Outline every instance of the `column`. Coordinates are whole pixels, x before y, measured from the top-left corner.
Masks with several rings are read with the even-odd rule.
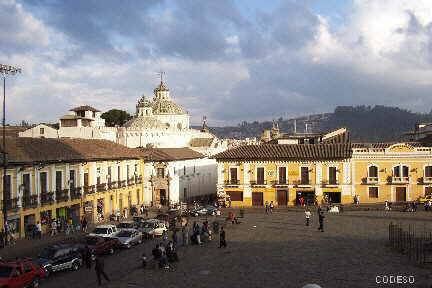
[[[22,207],[22,199],[23,195],[21,193],[20,188],[22,176],[22,172],[21,174],[20,169],[23,169],[23,167],[19,167],[17,168],[16,169],[16,192],[15,194],[18,199],[17,205],[19,206],[17,207]]]
[[[343,172],[342,179],[343,177],[342,190],[342,196],[354,196],[353,190],[351,188],[351,168],[350,162],[343,162]]]
[[[252,189],[250,183],[250,174],[249,172],[250,168],[250,164],[246,162],[244,162],[243,167],[243,179],[244,183],[243,196],[245,198],[252,198]]]
[[[35,186],[35,192],[37,196],[37,202],[39,207],[40,203],[40,183],[38,170],[36,167],[32,170],[34,170]]]
[[[321,184],[323,180],[322,173],[322,168],[323,170],[322,163],[316,163],[315,170],[316,168],[316,176],[315,191],[315,195],[318,196],[322,196],[323,194],[322,188],[322,184]]]
[[[70,169],[70,164],[68,163],[66,163],[65,168],[65,184],[66,182],[65,190],[66,188],[68,192],[68,199],[72,199],[70,197],[70,171],[69,173]]]
[[[49,171],[51,177],[51,181],[50,182],[51,186],[49,187],[50,191],[50,192],[54,192],[53,195],[53,200],[56,201],[56,192],[55,194],[56,185],[55,180],[56,182],[56,171],[54,163],[50,168]]]

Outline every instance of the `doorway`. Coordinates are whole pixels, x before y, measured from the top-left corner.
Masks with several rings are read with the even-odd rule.
[[[277,200],[278,206],[287,206],[288,200],[288,191],[286,190],[278,190],[277,193]]]
[[[252,192],[252,205],[255,206],[263,206],[264,202],[263,204],[263,192]]]
[[[406,187],[396,187],[396,202],[405,202],[406,200]]]
[[[163,206],[167,205],[167,199],[166,190],[164,189],[159,189],[159,194],[160,204]]]

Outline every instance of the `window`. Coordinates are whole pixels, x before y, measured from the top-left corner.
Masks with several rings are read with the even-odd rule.
[[[286,169],[286,167],[279,167],[278,171],[279,175],[278,173],[279,179],[279,184],[287,184]]]
[[[118,165],[117,170],[118,182],[122,181],[121,180],[121,167],[119,166]]]
[[[374,165],[370,166],[369,165],[368,172],[368,177],[371,178],[378,178],[378,167]]]
[[[301,167],[301,184],[309,184],[309,168],[307,167]]]
[[[184,188],[183,191],[184,195],[183,195],[185,202],[187,198],[187,188]]]
[[[9,195],[5,197],[8,199],[12,198],[11,197],[11,177],[10,175],[6,175],[5,179],[4,183],[5,181],[5,195]]]
[[[378,187],[369,187],[369,198],[378,198]]]
[[[225,192],[230,196],[231,201],[243,201],[243,192],[237,191],[229,191]]]
[[[84,174],[84,187],[88,187],[89,185],[89,175],[86,171]]]
[[[112,168],[110,167],[108,167],[108,184],[111,185],[112,170]]]
[[[164,168],[157,168],[157,177],[162,178],[165,176]]]
[[[426,166],[425,169],[425,177],[428,178],[432,178],[432,166]]]
[[[56,191],[61,191],[62,189],[62,171],[56,171]]]
[[[44,133],[44,128],[40,128],[40,134],[43,135]]]
[[[23,186],[24,190],[23,193],[25,197],[31,196],[30,195],[30,174],[23,174]]]
[[[264,167],[258,167],[257,170],[257,184],[264,184],[265,180],[264,171]]]
[[[70,171],[69,176],[69,189],[73,190],[75,187],[75,170],[70,170],[69,173]]]
[[[42,193],[46,193],[47,191],[47,172],[42,172],[39,174],[40,182],[40,192]]]
[[[432,187],[428,186],[429,187],[425,187],[425,196],[430,195],[432,195]]]
[[[337,171],[336,167],[329,167],[328,171],[329,175],[328,174],[329,179],[328,177],[329,184],[333,185],[337,184]]]
[[[232,167],[231,169],[230,167],[230,183],[232,184],[236,184],[238,183],[237,172],[237,168]]]
[[[129,165],[126,165],[126,175],[127,173],[126,177],[127,175],[127,180],[131,179],[129,177],[129,171],[130,173],[129,168],[130,170]]]
[[[185,171],[183,171],[185,176],[186,174],[186,167],[185,165],[183,170]]]

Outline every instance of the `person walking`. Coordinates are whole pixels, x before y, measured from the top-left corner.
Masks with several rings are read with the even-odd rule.
[[[51,225],[51,236],[53,236],[57,234],[57,223],[55,219],[53,219]]]
[[[81,224],[82,230],[85,234],[87,232],[87,228],[88,224],[85,216],[83,216],[82,219]]]
[[[85,251],[84,260],[85,264],[87,268],[87,269],[91,269],[92,263],[92,254],[89,248],[90,247],[86,247]]]
[[[110,280],[104,270],[104,262],[102,258],[100,257],[98,257],[96,258],[95,269],[98,281],[98,285],[101,286],[102,282],[101,281],[101,276],[102,276],[109,282]]]
[[[319,216],[319,226],[318,230],[321,230],[319,231],[324,232],[324,217],[325,219],[324,212],[322,211],[320,211]]]
[[[41,239],[42,231],[42,227],[40,222],[38,221],[37,220],[36,229],[36,234],[35,236],[40,239]]]
[[[175,228],[174,227],[172,237],[172,241],[175,246],[177,246],[177,239],[178,241],[177,236],[177,229]]]
[[[186,225],[183,227],[182,232],[182,238],[183,238],[182,240],[183,246],[188,246],[189,242],[189,228],[187,222]]]
[[[226,236],[225,231],[223,227],[221,227],[220,230],[220,244],[219,248],[225,247],[224,248],[228,247],[227,246],[226,241]]]
[[[306,222],[306,226],[309,226],[310,222],[311,213],[308,208],[307,210],[306,208],[305,212]]]
[[[273,213],[274,205],[273,201],[271,201],[269,207],[269,212],[272,214]]]
[[[265,203],[265,213],[268,214],[269,212],[269,204],[267,200]]]

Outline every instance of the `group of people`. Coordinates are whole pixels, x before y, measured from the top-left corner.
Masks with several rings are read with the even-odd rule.
[[[160,267],[158,268],[169,269],[170,267],[170,263],[176,262],[179,261],[178,255],[177,253],[176,246],[173,241],[169,241],[167,245],[165,245],[162,243],[156,244],[155,248],[153,248],[152,253],[153,259],[155,264],[156,264]],[[145,254],[143,254],[143,266],[146,267],[147,263]]]
[[[324,219],[325,217],[324,212],[321,207],[322,206],[318,206],[317,211],[318,218],[319,224],[318,230],[322,232],[324,232]],[[305,225],[308,226],[310,226],[310,221],[312,214],[308,207],[305,210],[305,217],[306,221]]]
[[[267,200],[265,203],[265,210],[266,214],[273,213],[274,205],[273,201],[270,202],[270,204]]]

